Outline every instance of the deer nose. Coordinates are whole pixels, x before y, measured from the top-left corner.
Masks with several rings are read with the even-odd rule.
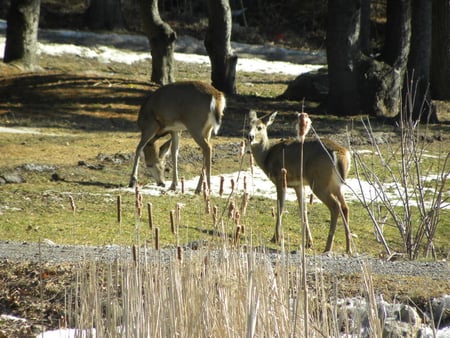
[[[253,133],[249,133],[247,136],[248,141],[252,142],[253,141],[255,136],[254,137]]]

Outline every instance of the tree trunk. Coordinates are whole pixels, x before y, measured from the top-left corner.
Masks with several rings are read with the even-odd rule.
[[[371,49],[370,42],[371,28],[370,14],[371,0],[361,0],[361,19],[360,40],[361,52],[367,55],[370,55]]]
[[[143,24],[150,44],[152,60],[152,68],[151,81],[163,85],[174,82],[174,49],[177,36],[170,26],[161,19],[159,12],[157,0],[138,0],[141,7]],[[148,10],[150,9],[150,15],[148,15]]]
[[[8,14],[7,19],[6,41],[4,55],[4,62],[15,62],[29,69],[33,69],[37,64],[37,44],[38,28],[40,8],[40,0],[12,0]]]
[[[432,48],[431,71],[431,94],[433,99],[450,100],[450,56],[449,52],[450,48],[449,20],[450,12],[448,0],[433,0],[432,17]]]
[[[90,29],[105,29],[110,30],[123,28],[123,19],[121,9],[121,0],[92,0],[86,14],[87,24]]]
[[[211,75],[212,85],[216,88],[228,94],[236,94],[236,89],[235,79],[236,75],[237,56],[232,54],[231,43],[231,9],[228,0],[208,0],[208,6],[209,22],[204,43],[211,62]]]
[[[387,26],[391,28],[386,44],[392,46],[384,51],[390,51],[380,62],[362,53],[360,44],[361,2],[357,0],[334,0],[328,2],[327,54],[329,78],[328,112],[337,115],[353,115],[362,113],[377,116],[394,117],[400,112],[401,91],[409,48],[410,26],[410,11],[409,0],[388,0],[388,18],[389,22]],[[395,1],[395,7],[391,3]]]
[[[360,49],[359,41],[360,25],[360,9],[359,1],[339,0],[328,1],[328,21],[326,43],[329,78],[328,112],[341,116],[346,115],[356,115],[361,113],[361,99],[358,86],[359,66],[355,61],[359,59]]]
[[[406,113],[411,114],[414,121],[419,120],[426,122],[437,122],[436,110],[432,107],[429,85],[431,56],[431,35],[432,3],[428,0],[412,0],[412,6],[411,27],[412,31],[411,38],[411,46],[408,61],[408,69],[407,84],[404,89],[405,97],[404,102],[407,102]]]

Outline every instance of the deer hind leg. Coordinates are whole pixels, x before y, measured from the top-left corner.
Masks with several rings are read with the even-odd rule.
[[[330,252],[332,249],[337,224],[337,220],[341,209],[339,203],[330,191],[329,187],[320,185],[318,186],[316,181],[316,185],[313,187],[313,191],[318,198],[326,205],[330,212],[330,227],[328,236],[324,252]]]
[[[351,234],[349,224],[349,209],[344,198],[340,188],[336,191],[335,195],[340,204],[340,209],[342,216],[344,224],[345,231],[346,237],[346,252],[351,255]]]
[[[300,220],[301,219],[302,220],[301,224],[304,225],[304,229],[301,229],[305,231],[305,244],[306,248],[311,248],[313,244],[312,234],[311,233],[308,220],[307,211],[307,204],[305,203],[304,196],[304,188],[299,186],[294,188],[296,189],[295,190],[299,207]]]
[[[159,128],[155,122],[155,125],[150,125],[150,127],[149,128],[142,131],[141,138],[139,143],[136,149],[133,167],[131,176],[129,184],[129,187],[133,187],[136,185],[137,181],[139,162],[141,155],[143,152],[144,147],[146,146],[148,142],[153,141],[154,143],[154,139],[157,132]]]
[[[276,243],[280,243],[282,239],[282,233],[281,235],[282,225],[282,218],[284,210],[285,198],[286,193],[286,189],[282,187],[282,183],[280,182],[275,184],[277,184],[277,211],[276,218],[275,231],[273,236],[271,240],[271,242]]]

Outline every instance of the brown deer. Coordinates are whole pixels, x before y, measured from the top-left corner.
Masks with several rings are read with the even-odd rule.
[[[309,185],[314,193],[328,208],[331,216],[330,227],[325,252],[331,252],[339,213],[343,215],[346,235],[346,251],[351,254],[350,241],[350,231],[348,226],[349,218],[349,210],[342,194],[341,187],[348,173],[351,159],[349,151],[343,147],[330,140],[306,140],[302,143],[300,139],[283,140],[271,145],[267,133],[267,129],[273,122],[277,113],[268,114],[259,119],[254,111],[250,111],[249,116],[250,129],[248,135],[252,153],[257,164],[276,186],[277,194],[277,211],[275,231],[272,241],[279,242],[281,238],[281,226],[285,200],[286,188],[291,187],[295,190],[300,210],[305,210],[303,215],[305,222],[307,246],[312,246],[312,237],[307,221],[305,208],[302,208],[304,189],[302,185]],[[301,157],[303,157],[303,170],[301,170]]]
[[[208,187],[210,188],[211,163],[212,149],[210,142],[211,132],[217,133],[220,127],[226,102],[224,94],[208,84],[196,81],[186,81],[169,84],[159,88],[147,99],[140,109],[137,123],[141,133],[141,138],[136,150],[134,163],[129,186],[134,187],[137,181],[139,161],[141,154],[144,153],[147,167],[159,186],[165,186],[164,179],[165,158],[170,148],[172,154],[173,170],[173,178],[170,190],[176,190],[178,183],[178,172],[177,163],[180,133],[186,129],[203,151],[203,169],[200,175],[196,193],[201,191],[205,171]],[[155,141],[169,133],[172,137],[157,150]]]

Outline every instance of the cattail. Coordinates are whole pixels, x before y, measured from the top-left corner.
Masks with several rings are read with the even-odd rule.
[[[246,215],[246,211],[248,204],[249,198],[249,194],[250,193],[246,192],[243,194],[241,208],[241,212],[242,216],[244,216]]]
[[[309,118],[307,113],[302,112],[297,115],[298,117],[298,122],[296,126],[297,134],[298,139],[303,143],[305,139],[306,134],[308,133],[311,127],[311,119]]]
[[[234,218],[235,210],[235,205],[234,201],[231,201],[229,205],[228,214],[228,218]]]
[[[240,150],[239,155],[241,159],[244,156],[245,152],[245,142],[243,139],[240,143]]]
[[[143,202],[143,197],[140,191],[138,186],[136,186],[135,191],[135,204],[139,218],[142,216]]]
[[[312,205],[313,203],[313,199],[314,195],[311,193],[310,195],[309,204]]]
[[[211,203],[209,197],[205,202],[205,213],[207,214],[211,214]]]
[[[174,215],[175,211],[173,210],[171,210],[170,213],[170,218],[171,230],[172,234],[175,234],[175,230]]]
[[[202,184],[203,186],[203,196],[205,201],[207,201],[209,198],[209,190],[208,188],[206,180],[205,182],[204,180]]]
[[[282,187],[283,189],[287,189],[287,170],[284,168],[281,169],[282,181]]]
[[[217,225],[217,221],[218,211],[218,207],[216,204],[213,208],[213,214],[212,212],[213,221],[213,225],[216,229]]]
[[[231,193],[233,193],[235,188],[235,182],[233,178],[231,180]]]
[[[69,195],[69,200],[71,209],[74,215],[75,215],[76,211],[76,205],[74,199],[72,195]]]
[[[136,263],[137,261],[137,249],[135,244],[133,244],[132,249],[132,254],[133,262]]]
[[[150,202],[147,203],[148,214],[148,218],[149,226],[150,230],[153,229],[153,218],[152,207],[152,203]]]
[[[219,195],[222,196],[223,194],[224,182],[225,178],[222,176],[220,176],[220,182]]]
[[[247,192],[247,177],[245,176],[243,176],[243,188],[244,192]]]
[[[240,237],[241,227],[238,225],[236,228],[234,241],[234,245],[237,245]]]
[[[240,225],[240,213],[237,209],[234,215],[234,221],[236,225]]]
[[[122,219],[121,200],[121,195],[118,195],[117,198],[116,202],[117,208],[117,221],[120,226],[121,224]]]
[[[272,218],[275,218],[275,208],[273,207],[272,206],[271,211]]]
[[[185,192],[185,178],[183,175],[181,178],[181,193],[184,194]]]
[[[159,229],[157,226],[155,229],[155,250],[159,250]]]
[[[180,262],[182,262],[182,257],[183,259],[182,254],[182,250],[181,246],[177,246],[177,257]]]

